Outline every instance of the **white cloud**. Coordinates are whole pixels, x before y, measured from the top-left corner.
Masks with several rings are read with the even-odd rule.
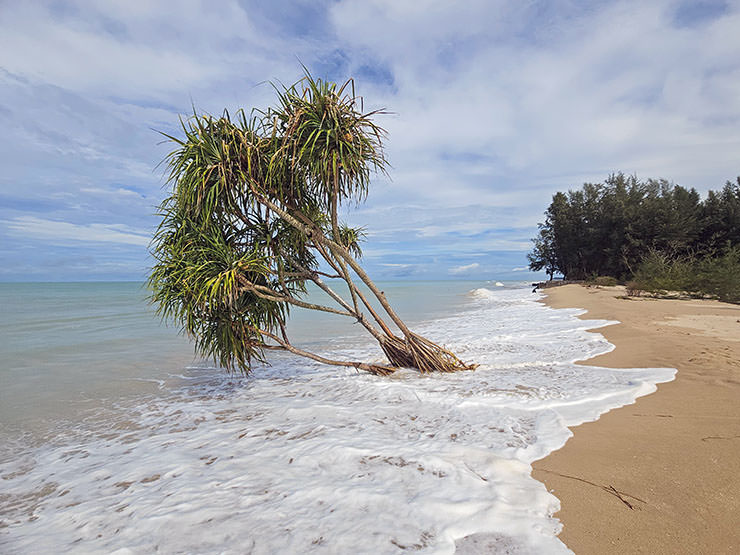
[[[389,122],[394,178],[398,188],[420,192],[438,202],[475,195],[488,204],[487,193],[499,188],[476,185],[473,177],[480,172],[491,177],[509,176],[502,185],[520,187],[523,201],[530,185],[545,178],[554,186],[580,186],[569,177],[586,171],[589,179],[603,179],[607,173],[618,169],[653,176],[665,176],[690,185],[718,184],[738,170],[731,164],[740,142],[735,129],[740,112],[739,34],[727,35],[729,26],[740,26],[737,13],[729,13],[716,22],[693,29],[677,28],[673,21],[674,5],[670,2],[605,4],[602,8],[575,12],[564,3],[556,3],[551,18],[540,27],[532,26],[536,8],[491,7],[478,3],[464,8],[436,3],[425,15],[414,19],[404,9],[389,9],[385,1],[346,1],[338,4],[334,11],[339,34],[350,44],[388,61],[396,78],[397,92],[386,101],[400,115]],[[459,162],[441,158],[441,154],[474,154],[490,156]],[[365,31],[358,27],[356,13],[364,13],[376,23]],[[459,59],[451,64],[447,60],[451,47]]]
[[[155,225],[154,207],[162,197],[160,173],[151,171],[168,150],[152,130],[176,131],[178,113],[188,114],[192,105],[216,114],[224,108],[263,106],[272,100],[271,88],[256,84],[274,78],[288,83],[301,74],[297,56],[317,75],[338,79],[354,75],[367,110],[385,106],[394,113],[378,119],[389,132],[387,144],[392,180],[375,178],[367,203],[347,219],[368,229],[367,260],[376,265],[395,262],[394,253],[416,253],[432,268],[434,257],[461,252],[460,265],[482,251],[522,252],[522,260],[507,262],[506,268],[521,264],[552,193],[622,170],[643,177],[664,177],[705,192],[736,176],[740,144],[740,3],[729,2],[724,13],[689,25],[676,23],[677,2],[672,0],[601,2],[585,7],[567,0],[543,3],[473,0],[462,5],[438,1],[346,0],[312,3],[307,17],[295,20],[278,8],[253,0],[226,0],[210,6],[196,0],[181,1],[175,11],[166,3],[113,0],[101,4],[72,0],[4,3],[0,32],[0,125],[14,136],[0,152],[0,193],[18,202],[0,205],[0,219],[26,227],[28,237],[63,238],[85,245],[96,235],[138,248],[149,241],[138,231]],[[119,226],[107,224],[66,224],[70,222],[120,222]]]
[[[59,221],[55,221],[29,216],[21,216],[9,221],[3,221],[6,227],[13,235],[44,240],[56,245],[64,244],[70,242],[113,243],[146,247],[150,243],[151,235],[122,224],[107,224],[95,223],[82,225]]]
[[[448,273],[452,275],[459,275],[469,273],[480,268],[480,263],[473,263],[471,264],[465,265],[449,268]]]
[[[529,271],[529,268],[527,267],[515,267],[517,268],[513,268],[509,271],[514,272],[522,272]]]
[[[140,193],[127,189],[121,187],[111,190],[98,187],[84,187],[80,188],[80,192],[96,195],[115,197],[133,198],[136,199],[143,197]]]

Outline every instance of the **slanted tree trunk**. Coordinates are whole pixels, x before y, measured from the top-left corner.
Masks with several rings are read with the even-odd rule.
[[[330,238],[315,224],[301,222],[298,215],[294,215],[263,196],[254,186],[251,191],[264,207],[308,237],[317,251],[327,263],[346,284],[352,299],[351,303],[343,299],[325,283],[317,272],[306,271],[301,277],[314,283],[340,305],[341,310],[312,305],[295,298],[282,298],[290,303],[306,308],[330,312],[352,317],[366,329],[378,342],[390,365],[369,365],[365,363],[347,363],[343,361],[334,361],[295,348],[284,339],[279,344],[291,352],[329,364],[352,366],[378,374],[386,375],[400,367],[415,368],[423,373],[436,372],[451,372],[476,369],[477,365],[465,363],[450,351],[411,331],[390,305],[384,293],[380,290],[345,246]],[[374,308],[353,279],[351,269],[374,296],[390,320],[399,328],[401,335],[396,335]],[[335,238],[340,237],[336,213],[332,210],[332,231]],[[363,306],[380,329],[376,328],[364,314]],[[276,336],[269,334],[273,341]]]

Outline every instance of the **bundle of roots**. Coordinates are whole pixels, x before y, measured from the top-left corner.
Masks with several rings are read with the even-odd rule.
[[[394,336],[389,337],[382,342],[381,346],[392,367],[398,367],[417,368],[421,373],[442,372],[455,372],[463,370],[473,370],[479,365],[473,364],[466,364],[449,351],[419,335],[412,334],[404,338]]]

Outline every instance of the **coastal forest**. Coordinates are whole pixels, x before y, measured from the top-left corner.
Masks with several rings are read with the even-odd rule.
[[[611,278],[628,283],[628,289],[647,292],[679,291],[716,297],[731,302],[740,302],[740,176],[734,182],[728,181],[720,190],[710,190],[704,199],[694,188],[688,189],[661,179],[640,180],[636,177],[618,173],[610,176],[602,183],[586,183],[578,190],[556,193],[545,213],[545,222],[539,224],[539,233],[533,240],[533,249],[528,255],[530,270],[545,270],[551,279],[558,273],[568,280],[587,280]]]

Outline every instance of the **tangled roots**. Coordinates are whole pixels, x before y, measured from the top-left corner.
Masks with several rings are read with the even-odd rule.
[[[464,370],[474,370],[478,364],[466,364],[449,351],[422,337],[414,334],[404,338],[393,336],[386,339],[381,346],[392,366],[400,367],[415,368],[423,373],[438,372],[454,372]]]

